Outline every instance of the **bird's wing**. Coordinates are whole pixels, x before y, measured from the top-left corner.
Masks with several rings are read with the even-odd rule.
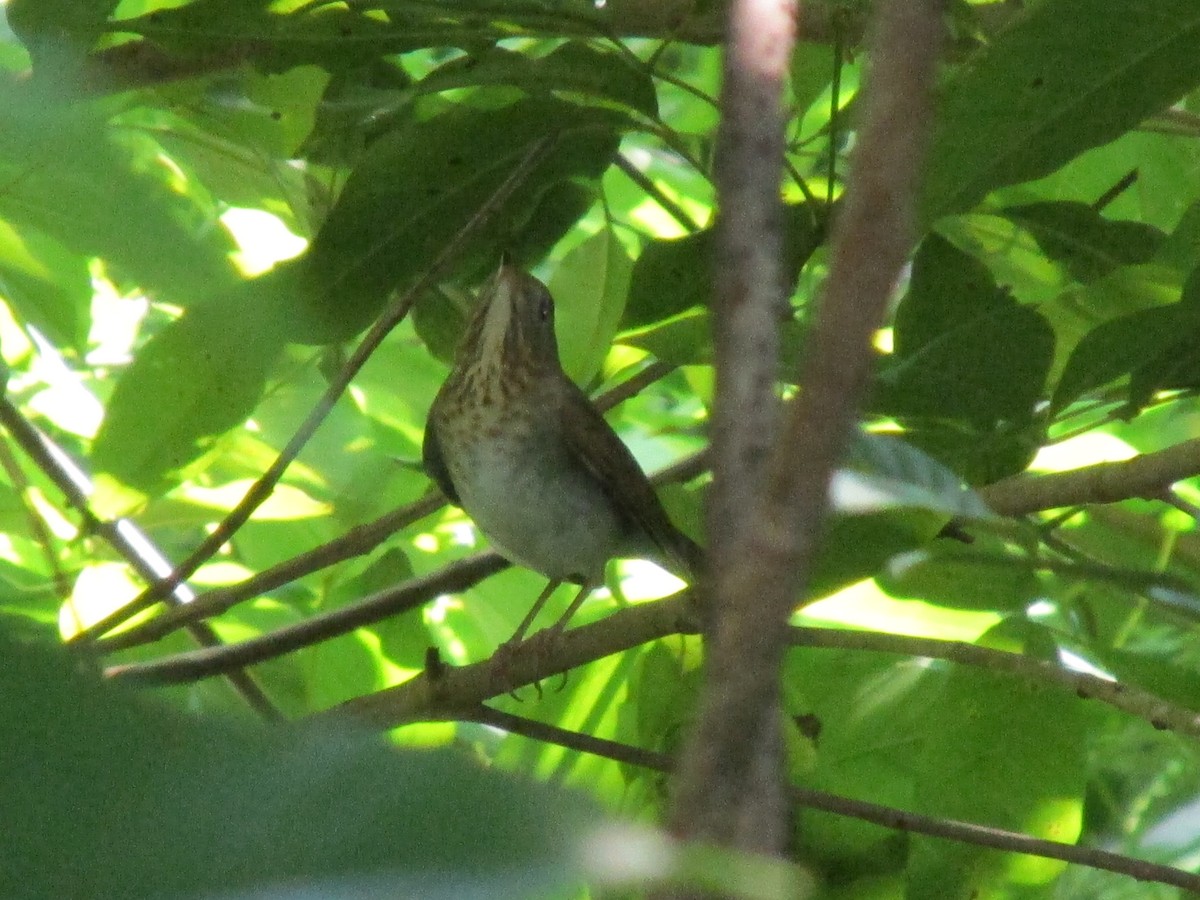
[[[615,503],[662,551],[665,562],[675,563],[668,568],[681,570],[689,575],[694,574],[699,548],[679,531],[670,520],[655,491],[632,453],[582,391],[572,383],[571,388],[577,392],[582,403],[564,403],[563,408],[572,408],[572,415],[562,415],[563,435],[569,448]]]
[[[451,478],[449,471],[445,463],[434,420],[432,416],[427,421],[423,439],[422,452],[423,465],[426,472],[450,502],[456,505],[461,505],[460,498]]]

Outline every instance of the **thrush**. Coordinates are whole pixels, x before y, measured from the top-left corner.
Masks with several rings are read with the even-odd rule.
[[[583,587],[555,628],[561,630],[589,592],[603,583],[606,563],[615,557],[651,560],[684,580],[694,581],[704,553],[670,521],[655,491],[632,454],[582,390],[565,373],[559,360],[551,293],[538,279],[504,262],[483,289],[457,350],[453,369],[433,401],[424,435],[423,458],[426,470],[450,501],[464,510],[501,555],[552,580],[512,640],[519,642],[555,584],[567,580]]]

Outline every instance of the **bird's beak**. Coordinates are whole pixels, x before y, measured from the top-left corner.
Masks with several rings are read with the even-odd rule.
[[[520,285],[521,271],[509,262],[506,256],[485,287],[480,298],[482,308],[479,313],[483,317],[482,328],[482,337],[486,345],[496,348],[503,342],[503,338],[509,327]]]
[[[495,305],[497,301],[502,301],[510,310],[514,304],[514,298],[520,289],[523,275],[522,271],[510,261],[506,253],[487,287],[485,301],[490,306]]]

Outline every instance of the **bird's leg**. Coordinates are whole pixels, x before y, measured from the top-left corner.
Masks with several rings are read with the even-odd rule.
[[[537,635],[544,643],[542,652],[548,652],[560,638],[575,613],[594,589],[592,585],[584,584],[561,617],[552,625]],[[567,685],[568,674],[565,670],[562,674],[562,681],[556,691],[560,692]]]
[[[551,580],[540,594],[512,636],[502,646],[517,647],[524,639],[526,634],[552,594],[562,582],[557,580]],[[572,612],[575,605],[572,603]]]
[[[547,635],[546,639],[552,641],[557,639],[565,629],[572,617],[596,587],[590,584],[584,584],[561,617],[552,625],[541,633]]]
[[[499,676],[504,676],[511,662],[512,654],[524,643],[536,642],[536,646],[533,650],[539,657],[549,653],[578,609],[594,589],[594,585],[584,584],[569,605],[566,611],[550,626],[527,639],[526,635],[538,615],[555,589],[560,585],[562,581],[551,581],[539,595],[511,638],[499,646],[493,657],[493,672]],[[539,697],[542,692],[538,684]]]
[[[539,595],[511,637],[498,646],[492,657],[491,674],[494,681],[511,684],[512,680],[510,669],[512,657],[517,648],[522,644],[528,631],[552,594],[562,582],[557,580],[551,580]],[[540,683],[534,682],[540,698],[541,694]],[[514,690],[509,690],[510,695],[519,700]]]

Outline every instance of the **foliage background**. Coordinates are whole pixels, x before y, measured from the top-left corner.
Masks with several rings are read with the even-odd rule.
[[[304,757],[235,725],[229,751],[195,757],[177,745],[225,743],[158,708],[145,713],[44,661],[42,649],[73,640],[141,592],[137,568],[19,446],[18,420],[38,427],[89,474],[91,513],[102,522],[127,515],[169,561],[183,560],[275,458],[343,363],[348,343],[421,274],[540,138],[560,134],[544,162],[460,249],[451,266],[375,352],[264,506],[189,581],[198,592],[234,584],[422,498],[431,488],[419,465],[422,426],[475,288],[504,250],[548,282],[556,297],[564,366],[583,385],[599,391],[651,370],[656,379],[609,416],[649,471],[701,450],[712,377],[707,301],[720,10],[619,3],[310,3],[9,0],[0,41],[0,346],[7,372],[0,621],[17,677],[3,693],[11,753],[80,780],[31,781],[14,765],[0,784],[7,808],[52,810],[38,834],[56,841],[80,810],[149,792],[148,810],[129,807],[133,832],[204,819],[182,782],[256,783],[272,759],[301,799],[281,813],[328,835],[347,822],[408,810],[417,821],[452,821],[465,835],[443,859],[404,830],[386,851],[303,870],[311,878],[450,871],[499,895],[578,890],[569,852],[524,803],[577,805],[571,795],[534,800],[505,780],[471,780],[463,755],[583,791],[624,819],[657,821],[666,793],[661,775],[468,722],[413,724],[392,734],[402,745],[451,745],[459,752],[418,778],[424,755],[398,765],[332,740]],[[1200,13],[1189,0],[1158,0],[1152,9],[1048,0],[1026,4],[957,4],[923,203],[925,236],[880,348],[865,437],[851,466],[874,492],[844,494],[813,599],[796,624],[964,641],[1118,679],[1162,699],[1177,721],[1200,707],[1195,480],[1112,493],[1026,518],[990,519],[958,489],[1180,447],[1197,437],[1200,329]],[[839,649],[795,649],[785,673],[796,781],[855,797],[1196,868],[1197,746],[1153,709],[1122,711],[998,669],[863,650],[848,630]],[[452,665],[485,659],[511,634],[542,582],[512,568],[410,611],[254,666],[252,679],[279,714],[294,720],[401,682],[423,670],[429,645]],[[1174,890],[799,811],[795,851],[824,897],[1171,896]],[[864,9],[814,6],[792,69],[787,179],[792,292],[780,381],[789,395],[825,263],[824,233],[852,141]],[[701,653],[697,639],[674,636],[595,661],[538,699],[494,698],[497,708],[632,746],[671,751],[688,721]],[[449,565],[481,543],[460,511],[438,507],[363,556],[307,573],[213,619],[211,638],[230,644],[279,631]],[[170,868],[201,874],[162,882],[163,858],[141,843],[93,848],[124,862],[94,896],[231,889],[298,876],[291,836],[267,835],[248,788],[204,797],[235,822],[281,858],[253,873],[181,832]],[[582,609],[581,622],[670,593],[677,585],[631,561]],[[245,716],[245,695],[216,677],[156,691],[157,706]],[[107,653],[103,665],[131,665],[191,650],[193,639],[178,631],[154,643]],[[698,533],[706,475],[664,492],[681,526]],[[972,544],[933,538],[949,515],[967,513]],[[333,759],[359,786],[312,796]],[[0,865],[40,897],[63,889],[46,876]],[[37,709],[71,710],[35,727]],[[156,789],[143,771],[171,773]]]

